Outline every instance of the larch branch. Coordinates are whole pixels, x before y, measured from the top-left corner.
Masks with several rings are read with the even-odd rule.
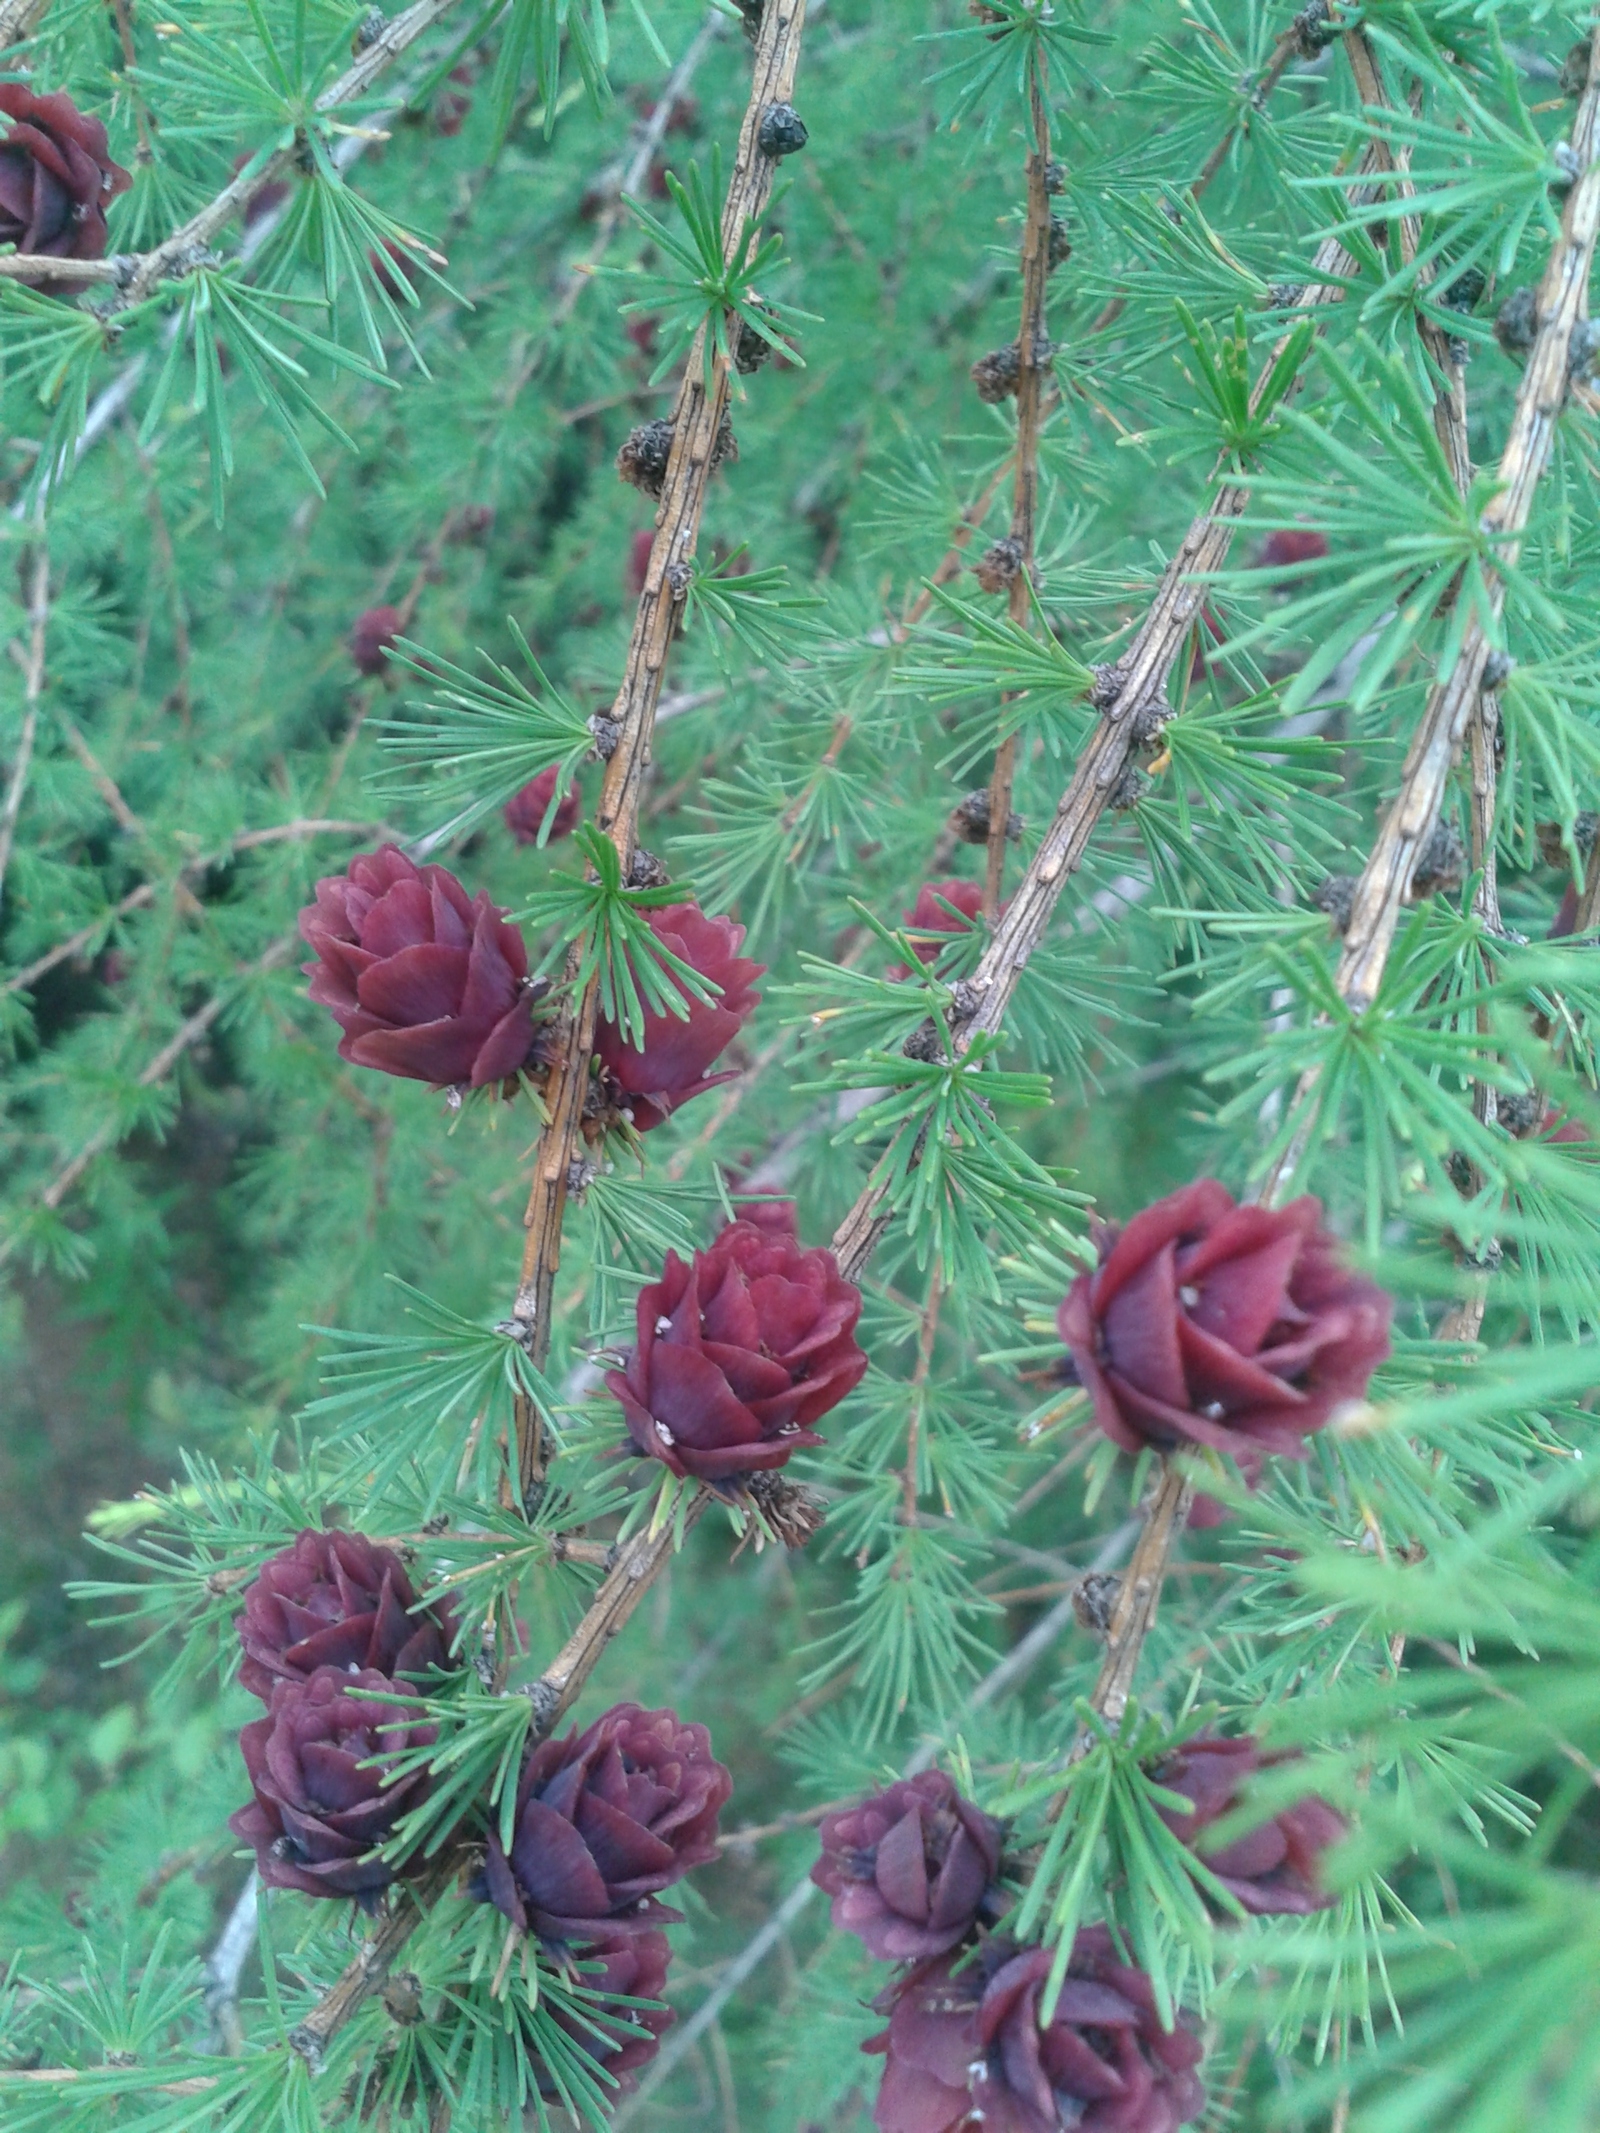
[[[724,359],[715,358],[707,390],[704,329],[694,342],[676,404],[673,441],[646,578],[613,715],[620,731],[603,783],[597,820],[629,868],[665,663],[696,544],[717,435],[727,410],[730,380]],[[536,1150],[524,1258],[515,1314],[529,1354],[541,1362],[550,1351],[550,1300],[560,1256],[561,1226],[589,1080],[598,994],[596,983],[565,1021],[560,1052],[545,1090],[548,1119]],[[529,1690],[535,1739],[547,1735],[580,1692],[613,1636],[622,1628],[671,1557],[678,1536],[706,1510],[708,1492],[696,1489],[680,1516],[625,1542],[569,1641]],[[768,105],[789,101],[798,63],[806,0],[766,0],[755,53],[753,81],[723,215],[723,257],[734,258],[770,194],[774,165],[757,147],[757,133]],[[401,1892],[392,1912],[289,2041],[314,2066],[331,2038],[381,1984],[396,1955],[453,1877],[454,1865],[445,1861],[413,1891]],[[517,1401],[518,1479],[524,1505],[543,1484],[543,1446],[531,1402]]]
[[[1027,209],[1021,251],[1022,298],[1017,349],[1017,439],[1010,534],[1015,570],[1009,586],[1008,611],[1012,623],[1025,628],[1031,619],[1038,491],[1038,456],[1043,400],[1050,359],[1046,322],[1052,224],[1050,200],[1050,124],[1043,84],[1037,71],[1030,84],[1030,115],[1033,138],[1026,161]],[[990,782],[983,915],[992,924],[1001,902],[1017,743],[1014,731],[1001,733]]]

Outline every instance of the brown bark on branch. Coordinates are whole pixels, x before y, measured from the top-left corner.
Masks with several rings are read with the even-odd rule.
[[[48,9],[49,0],[0,0],[0,51],[20,42],[31,35]]]
[[[1108,672],[1105,712],[1085,747],[1054,817],[996,928],[970,982],[981,1003],[972,1019],[956,1035],[957,1050],[965,1053],[979,1031],[993,1033],[1001,1027],[1021,973],[1044,932],[1069,876],[1076,870],[1137,741],[1137,712],[1155,707],[1160,718],[1169,715],[1165,694],[1168,675],[1202,605],[1204,577],[1225,564],[1236,523],[1248,504],[1248,484],[1229,478],[1220,467],[1211,479],[1221,482],[1212,504],[1194,520],[1168,566],[1131,646]],[[892,1219],[883,1211],[884,1187],[874,1183],[864,1189],[831,1240],[842,1270],[853,1280],[859,1277]],[[1341,279],[1356,269],[1336,237],[1320,246],[1302,300],[1307,306],[1333,303],[1342,297]],[[1369,149],[1351,183],[1360,184],[1378,167],[1378,153]]]
[[[674,432],[643,593],[639,601],[622,681],[610,715],[619,732],[603,781],[597,821],[629,868],[668,650],[677,627],[729,393],[728,364],[715,356],[707,387],[704,327],[692,347],[673,415]],[[588,1093],[598,1000],[596,981],[566,1020],[544,1095],[549,1119],[536,1150],[521,1278],[513,1314],[536,1361],[549,1352],[551,1304],[571,1167],[579,1149],[584,1101]],[[754,80],[723,212],[722,235],[725,261],[737,256],[750,223],[767,205],[775,165],[756,146],[762,116],[770,105],[790,100],[805,16],[804,0],[768,0],[756,51]],[[526,1449],[534,1432],[523,1429],[524,1487],[534,1478]]]
[[[1017,564],[1009,587],[1008,612],[1011,622],[1025,628],[1031,616],[1038,487],[1038,453],[1043,399],[1050,361],[1046,322],[1052,216],[1047,186],[1051,147],[1049,113],[1037,73],[1029,87],[1033,144],[1027,156],[1027,213],[1021,250],[1022,294],[1017,353],[1015,481],[1009,537]],[[1001,901],[1016,756],[1016,734],[1008,732],[1000,738],[990,783],[983,916],[992,923]]]

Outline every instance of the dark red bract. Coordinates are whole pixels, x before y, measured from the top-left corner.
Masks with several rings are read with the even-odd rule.
[[[1296,1454],[1341,1402],[1358,1398],[1389,1349],[1390,1297],[1342,1264],[1338,1241],[1322,1226],[1320,1202],[1306,1196],[1279,1210],[1237,1205],[1224,1186],[1209,1178],[1182,1189],[1101,1236],[1101,1265],[1077,1279],[1058,1311],[1058,1327],[1071,1352],[1101,1429],[1126,1451],[1201,1443],[1233,1456],[1251,1473],[1264,1453]]]
[[[1000,1863],[1002,1827],[961,1795],[945,1773],[932,1769],[895,1784],[851,1808],[824,1818],[819,1831],[822,1855],[810,1878],[832,1897],[833,1925],[858,1935],[872,1955],[884,1961],[914,1961],[945,1953],[968,1935],[978,1918]]]
[[[384,674],[389,666],[386,655],[403,626],[403,619],[397,607],[386,604],[365,610],[358,618],[351,632],[350,649],[353,662],[363,675],[373,677]]]
[[[532,1044],[532,1005],[526,986],[527,956],[521,933],[482,892],[473,900],[451,872],[436,864],[418,868],[393,845],[353,860],[346,875],[319,880],[314,903],[299,913],[299,930],[319,960],[302,966],[311,976],[310,998],[329,1007],[343,1031],[339,1054],[356,1064],[433,1084],[483,1086],[514,1074],[527,1058]]]
[[[556,791],[557,770],[552,766],[521,787],[504,807],[504,820],[519,846],[537,843]],[[581,797],[575,783],[570,785],[555,807],[549,828],[547,842],[553,842],[568,836],[576,826],[581,812]]]
[[[488,1898],[517,1926],[549,1940],[589,1943],[654,1924],[674,1915],[654,1900],[660,1891],[715,1854],[718,1816],[732,1790],[730,1774],[713,1756],[705,1727],[681,1723],[673,1710],[645,1711],[634,1703],[608,1711],[585,1731],[536,1746],[521,1770],[509,1855],[491,1828],[483,1877]]]
[[[1228,1739],[1203,1733],[1182,1744],[1153,1774],[1165,1789],[1181,1794],[1193,1803],[1193,1812],[1184,1816],[1162,1808],[1162,1817],[1252,1915],[1309,1914],[1336,1901],[1319,1883],[1320,1856],[1346,1833],[1343,1818],[1320,1797],[1306,1796],[1220,1849],[1207,1843],[1205,1832],[1237,1806],[1239,1791],[1254,1773],[1292,1758],[1269,1754],[1250,1736]]]
[[[377,1671],[345,1672],[324,1666],[304,1680],[281,1680],[274,1687],[268,1716],[243,1727],[239,1743],[256,1798],[230,1817],[229,1828],[255,1848],[262,1882],[316,1896],[362,1897],[388,1886],[395,1876],[385,1864],[363,1857],[391,1835],[396,1820],[424,1796],[427,1781],[421,1772],[385,1789],[382,1767],[360,1767],[374,1757],[393,1756],[408,1746],[431,1744],[437,1729],[412,1725],[415,1710],[397,1702],[374,1702],[346,1692],[353,1689],[393,1695],[395,1685]]]
[[[868,1364],[853,1335],[861,1311],[860,1291],[843,1277],[830,1250],[804,1250],[794,1236],[740,1222],[728,1225],[688,1266],[670,1251],[661,1278],[641,1291],[637,1304],[637,1343],[625,1371],[609,1372],[605,1383],[621,1404],[635,1449],[666,1464],[675,1474],[727,1486],[748,1473],[782,1467],[795,1450],[823,1442],[810,1426],[855,1388]]]
[[[110,157],[106,129],[100,120],[82,111],[62,92],[39,96],[18,82],[0,83],[0,113],[12,122],[0,146],[0,243],[22,253],[88,261],[104,257],[109,242],[104,207],[133,184],[131,174]],[[75,286],[63,277],[63,288]]]
[[[760,999],[752,986],[766,966],[738,955],[746,930],[727,917],[707,918],[693,901],[649,911],[648,924],[658,941],[721,990],[712,1001],[697,1001],[684,993],[687,1015],[646,1012],[643,1044],[635,1048],[616,1025],[602,1019],[596,1029],[595,1054],[617,1088],[638,1132],[658,1127],[676,1108],[732,1076],[709,1074],[710,1067],[733,1040]]]
[[[450,1645],[455,1625],[448,1611],[414,1611],[417,1595],[398,1557],[357,1532],[307,1529],[287,1549],[269,1561],[243,1595],[244,1612],[237,1623],[245,1657],[239,1670],[242,1686],[268,1701],[279,1679],[304,1679],[323,1666],[351,1672],[375,1671],[413,1690],[430,1672],[451,1668]]]
[[[987,1943],[973,1959],[950,1954],[933,1958],[892,1989],[889,2030],[865,2048],[887,2054],[874,2120],[883,2133],[949,2133],[972,2126],[989,2133],[1170,2133],[1198,2116],[1206,2099],[1194,2070],[1203,2054],[1200,2042],[1186,2027],[1162,2031],[1151,1984],[1145,1974],[1115,1960],[1108,1930],[1098,1926],[1079,1931],[1053,2019],[1042,2031],[1038,2020],[1041,1991],[1050,1968],[1050,1951],[1035,1947],[1012,1953],[1004,1941]]]

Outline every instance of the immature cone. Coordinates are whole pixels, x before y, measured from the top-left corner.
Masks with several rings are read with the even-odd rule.
[[[794,1451],[822,1443],[811,1425],[848,1395],[866,1371],[867,1360],[853,1336],[861,1308],[860,1291],[844,1279],[830,1250],[804,1250],[795,1238],[736,1220],[687,1265],[670,1251],[660,1280],[642,1289],[636,1305],[637,1341],[625,1371],[610,1371],[605,1383],[621,1404],[634,1448],[680,1475],[727,1488],[748,1474],[782,1467]]]
[[[655,2057],[662,2036],[676,2019],[670,2008],[615,2005],[618,2000],[661,2000],[665,1989],[672,1948],[663,1932],[625,1932],[583,1946],[571,1968],[572,1982],[601,1997],[599,2003],[586,1999],[581,2019],[573,2019],[552,2005],[553,2018],[591,2058],[599,2061],[617,2085],[606,2092],[617,2097],[636,2088],[635,2070]],[[541,2092],[548,2097],[562,2093],[541,2067],[537,2075]]]
[[[520,788],[505,805],[504,821],[519,845],[536,844],[555,795],[558,771],[552,766]],[[553,842],[568,836],[577,824],[581,811],[581,796],[574,782],[556,805],[546,841]]]
[[[397,1820],[424,1797],[427,1780],[422,1772],[384,1788],[382,1766],[361,1767],[415,1745],[431,1745],[437,1729],[411,1724],[416,1710],[393,1700],[376,1702],[346,1692],[359,1689],[393,1697],[396,1685],[381,1673],[322,1667],[305,1680],[282,1680],[275,1686],[268,1715],[242,1728],[240,1746],[255,1795],[253,1802],[230,1817],[229,1828],[255,1848],[262,1882],[316,1896],[365,1897],[389,1885],[395,1876],[387,1865],[364,1857],[390,1835]]]
[[[239,1677],[244,1688],[269,1702],[279,1680],[303,1680],[325,1666],[349,1673],[375,1671],[411,1688],[434,1670],[449,1670],[455,1622],[449,1609],[415,1611],[417,1595],[397,1555],[356,1532],[309,1529],[298,1535],[293,1545],[270,1560],[243,1594],[244,1611],[237,1624],[244,1655]]]
[[[979,921],[983,891],[977,883],[957,879],[923,884],[912,907],[902,913],[905,928],[913,935],[954,936],[967,932]],[[924,966],[935,962],[947,943],[939,938],[913,939],[911,943],[913,953]],[[888,973],[892,977],[904,977],[910,973],[906,965],[897,965]]]
[[[1128,1452],[1202,1444],[1232,1456],[1250,1473],[1265,1452],[1301,1456],[1304,1438],[1322,1427],[1338,1404],[1359,1398],[1389,1349],[1390,1297],[1341,1263],[1338,1241],[1322,1226],[1320,1202],[1306,1196],[1279,1210],[1237,1205],[1220,1182],[1204,1178],[1145,1209],[1123,1228],[1102,1231],[1100,1268],[1078,1278],[1060,1307],[1057,1321],[1104,1432]]]
[[[102,259],[108,247],[105,205],[131,187],[132,175],[110,157],[106,129],[100,120],[79,110],[68,96],[59,92],[39,96],[18,82],[0,83],[0,113],[12,122],[0,146],[0,246],[11,246],[22,253],[78,260]],[[64,278],[63,288],[75,286]]]
[[[299,913],[299,930],[319,960],[301,966],[311,976],[310,999],[328,1006],[343,1031],[338,1053],[352,1063],[434,1084],[483,1086],[514,1074],[527,1058],[533,1041],[526,949],[520,932],[482,892],[473,900],[451,872],[437,864],[418,868],[393,845],[353,860],[346,874],[317,882],[315,902]]]
[[[1015,1951],[1002,1939],[985,1944],[974,1959],[946,1953],[922,1965],[891,1991],[889,2030],[863,2048],[887,2054],[873,2120],[883,2133],[951,2133],[980,2125],[984,2133],[1171,2133],[1200,2114],[1206,2097],[1194,2070],[1203,2055],[1200,2041],[1183,2025],[1163,2031],[1149,1977],[1115,1959],[1106,1927],[1080,1929],[1050,2025],[1039,2027],[1040,1997],[1051,1966],[1051,1951],[1038,1946]]]
[[[942,1771],[927,1770],[822,1821],[819,1834],[822,1856],[811,1871],[811,1880],[832,1897],[832,1924],[859,1936],[872,1956],[890,1962],[918,1961],[947,1952],[968,1936],[985,1906],[1001,1858],[1002,1826],[965,1799]]]
[[[677,1916],[654,1900],[661,1891],[716,1854],[718,1817],[733,1788],[729,1772],[714,1759],[705,1726],[681,1723],[672,1709],[649,1712],[629,1702],[607,1712],[585,1731],[537,1745],[525,1762],[518,1785],[511,1849],[502,1849],[496,1828],[490,1829],[484,1872],[486,1896],[518,1927],[549,1941],[605,1942]]]
[[[273,213],[289,199],[292,189],[289,183],[275,181],[264,186],[250,197],[242,209],[242,218],[245,229],[249,231],[260,221]],[[232,166],[232,175],[237,178],[251,159],[250,151],[245,150],[235,157]]]
[[[685,1102],[732,1077],[732,1070],[712,1076],[708,1069],[733,1040],[761,997],[751,988],[766,966],[738,955],[746,930],[727,917],[707,918],[693,901],[647,911],[647,923],[658,941],[721,990],[711,1001],[697,1000],[678,987],[688,1009],[685,1016],[646,1011],[642,1046],[633,1046],[618,1026],[602,1018],[595,1034],[595,1056],[616,1085],[639,1133],[656,1127]]]
[[[1193,1805],[1187,1816],[1162,1808],[1162,1818],[1252,1915],[1309,1914],[1336,1901],[1320,1884],[1320,1855],[1346,1834],[1344,1819],[1320,1797],[1307,1796],[1220,1849],[1207,1843],[1204,1833],[1239,1804],[1239,1791],[1256,1772],[1295,1758],[1266,1753],[1255,1738],[1202,1734],[1183,1743],[1152,1773],[1165,1789],[1185,1796]]]
[[[793,1199],[765,1196],[745,1197],[736,1195],[733,1200],[735,1218],[741,1223],[756,1228],[769,1236],[795,1238],[797,1234],[797,1209]]]
[[[351,656],[359,672],[369,677],[385,674],[388,666],[387,653],[404,625],[400,611],[392,605],[384,604],[364,611],[358,618],[352,630],[349,642]]]

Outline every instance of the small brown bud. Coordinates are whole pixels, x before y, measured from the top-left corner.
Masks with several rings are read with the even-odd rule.
[[[628,884],[633,889],[655,888],[665,886],[670,879],[668,869],[658,857],[641,847],[636,849],[630,862]]]
[[[1340,32],[1331,21],[1327,0],[1308,0],[1308,4],[1294,18],[1292,26],[1296,34],[1297,49],[1301,57],[1308,60],[1313,59],[1324,49],[1336,40]]]
[[[1581,382],[1589,375],[1600,355],[1600,320],[1582,319],[1575,323],[1569,345],[1568,374],[1571,379]]]
[[[990,794],[987,788],[980,788],[966,795],[952,812],[951,828],[961,841],[982,846],[988,842],[991,816]],[[1008,842],[1017,842],[1022,835],[1023,819],[1017,812],[1011,811],[1007,815],[1006,836]]]
[[[451,517],[445,537],[452,544],[477,542],[486,538],[492,529],[496,515],[493,505],[477,504],[462,507]]]
[[[1467,860],[1466,849],[1458,833],[1448,825],[1442,823],[1437,825],[1418,857],[1412,875],[1410,893],[1413,900],[1435,894],[1451,895],[1459,891],[1465,879]]]
[[[1486,658],[1481,679],[1481,686],[1484,691],[1492,692],[1501,688],[1514,669],[1516,662],[1509,654],[1499,650],[1492,650]]]
[[[1023,551],[1021,542],[1010,536],[993,542],[974,566],[974,573],[984,593],[997,594],[1008,590],[1022,567]]]
[[[1563,824],[1558,821],[1542,821],[1534,826],[1542,858],[1550,866],[1565,869],[1569,863],[1563,836]],[[1572,827],[1572,841],[1579,854],[1586,855],[1593,847],[1600,818],[1593,810],[1583,810],[1575,815]]]
[[[1121,812],[1133,808],[1149,789],[1152,782],[1148,774],[1132,765],[1128,765],[1123,770],[1108,796],[1107,805],[1111,810]]]
[[[1496,1120],[1511,1136],[1521,1138],[1537,1126],[1543,1114],[1544,1104],[1539,1091],[1532,1089],[1512,1092],[1498,1092],[1496,1098]]]
[[[761,154],[771,160],[780,160],[803,149],[808,141],[808,130],[792,105],[780,102],[769,105],[760,120],[757,132],[757,146]]]
[[[351,40],[352,56],[358,56],[378,42],[388,25],[388,18],[378,6],[370,6],[359,20]]]
[[[620,740],[622,728],[619,722],[597,711],[589,720],[589,726],[594,739],[595,752],[602,760],[609,760]]]
[[[1590,65],[1590,41],[1586,38],[1573,45],[1562,62],[1559,75],[1559,85],[1564,96],[1575,100],[1582,96],[1588,84]]]
[[[769,361],[774,352],[772,345],[741,318],[732,351],[733,367],[742,375],[751,375]]]
[[[1583,165],[1580,158],[1569,141],[1562,140],[1555,143],[1550,152],[1552,160],[1556,166],[1557,174],[1551,181],[1551,191],[1558,193],[1566,193],[1582,174]]]
[[[1113,1573],[1090,1572],[1083,1577],[1072,1593],[1073,1612],[1080,1625],[1094,1635],[1104,1637],[1108,1635],[1121,1587],[1121,1577]]]
[[[422,2018],[422,1988],[418,1976],[409,1970],[390,1976],[382,1991],[383,2003],[392,2020],[403,2026],[414,2026]]]
[[[1052,215],[1050,222],[1047,258],[1048,269],[1052,272],[1071,257],[1072,247],[1067,222],[1060,216]]]
[[[1047,195],[1056,196],[1062,193],[1066,186],[1066,174],[1065,167],[1058,159],[1052,158],[1046,163],[1044,175],[1044,189]]]
[[[1150,746],[1158,740],[1164,728],[1174,714],[1171,706],[1164,697],[1156,696],[1145,700],[1131,713],[1129,727],[1130,737],[1135,745],[1143,747]]]
[[[1323,879],[1311,893],[1311,901],[1314,906],[1328,915],[1338,933],[1342,934],[1347,930],[1352,913],[1357,883],[1356,877],[1348,874],[1330,874]]]
[[[903,1056],[910,1060],[927,1063],[943,1062],[946,1056],[941,1039],[941,1033],[934,1019],[930,1017],[925,1019],[913,1033],[904,1040],[901,1049]]]
[[[1495,337],[1504,353],[1513,358],[1526,357],[1533,347],[1537,329],[1537,292],[1532,286],[1514,290],[1501,305],[1496,317],[1494,328]]]
[[[1099,663],[1092,668],[1092,682],[1088,699],[1094,708],[1103,712],[1115,705],[1121,693],[1124,678],[1119,663]]]
[[[997,405],[1016,393],[1020,365],[1019,351],[1015,342],[981,356],[971,367],[970,375],[984,404]]]
[[[667,418],[657,418],[634,428],[617,453],[615,464],[619,477],[650,496],[660,497],[672,446],[675,425]]]

